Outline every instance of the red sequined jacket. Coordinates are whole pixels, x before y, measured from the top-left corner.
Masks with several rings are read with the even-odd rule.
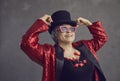
[[[42,20],[38,19],[29,29],[24,35],[22,38],[21,44],[21,48],[31,59],[39,64],[43,67],[43,72],[42,81],[56,81],[56,54],[55,47],[52,45],[45,43],[47,44],[39,44],[38,41],[39,40],[38,36],[39,34],[44,32],[48,30],[48,25],[43,22]],[[97,51],[104,45],[108,38],[108,37],[105,32],[103,27],[102,26],[101,22],[95,22],[94,24],[89,27],[88,28],[93,37],[93,39],[89,40],[81,40],[77,42],[73,43],[74,48],[75,47],[80,45],[81,43],[85,45],[90,52],[92,56],[93,55],[95,59],[98,63],[98,59],[96,55],[96,51]],[[99,75],[98,77],[99,70],[95,68],[94,73],[94,81],[99,81]],[[94,63],[96,63],[95,61]],[[99,66],[98,67],[99,69]]]

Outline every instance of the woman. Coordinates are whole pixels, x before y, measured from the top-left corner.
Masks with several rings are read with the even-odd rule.
[[[43,74],[42,81],[106,81],[106,80],[100,67],[96,53],[105,43],[107,41],[108,37],[105,32],[102,26],[100,21],[92,23],[88,20],[81,17],[80,17],[75,21],[71,20],[70,14],[68,11],[64,10],[59,10],[52,14],[52,16],[46,15],[45,15],[36,21],[26,33],[23,37],[22,40],[21,44],[21,48],[31,59],[39,64],[43,67]],[[83,24],[87,26],[90,32],[93,36],[94,37],[90,40],[80,40],[74,43],[76,28]],[[39,44],[38,41],[38,36],[39,34],[44,32],[46,31],[48,30],[52,37],[55,42],[55,44],[54,46],[49,44]]]

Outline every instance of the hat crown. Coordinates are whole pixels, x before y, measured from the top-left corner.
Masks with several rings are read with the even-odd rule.
[[[53,22],[66,21],[71,21],[70,13],[69,12],[64,10],[59,10],[61,11],[58,11],[54,13],[53,13],[51,17],[52,17]]]
[[[76,26],[76,22],[71,20],[71,17],[69,12],[65,10],[58,10],[60,11],[56,11],[56,12],[52,14],[51,19],[52,17],[53,22],[51,22],[51,24],[48,31],[49,31],[50,35],[52,31],[60,25],[64,24],[68,24],[74,26]]]

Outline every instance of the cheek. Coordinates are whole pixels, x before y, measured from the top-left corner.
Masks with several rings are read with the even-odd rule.
[[[75,39],[75,35],[74,33],[74,37]]]
[[[60,35],[59,37],[60,39],[64,39],[65,38],[64,35]]]
[[[75,34],[73,34],[73,35],[70,39],[74,41],[75,39]]]
[[[64,34],[58,34],[57,37],[58,40],[61,40],[65,38]]]

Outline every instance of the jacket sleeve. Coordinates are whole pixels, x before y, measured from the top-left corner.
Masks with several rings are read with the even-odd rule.
[[[37,62],[37,63],[42,65],[44,60],[43,60],[45,56],[46,52],[46,50],[49,51],[50,50],[50,46],[52,46],[47,44],[42,45],[38,43],[38,39],[39,41],[38,37],[39,33],[41,33],[48,30],[48,27],[42,20],[38,19],[28,30],[23,36],[22,38],[21,45],[20,46],[23,51],[34,61]]]
[[[99,20],[98,22],[94,22],[93,24],[88,27],[89,30],[93,37],[91,40],[84,40],[76,42],[76,44],[80,44],[82,41],[91,51],[94,50],[96,52],[97,51],[103,46],[108,39],[108,37],[103,27],[102,28],[102,24]]]

